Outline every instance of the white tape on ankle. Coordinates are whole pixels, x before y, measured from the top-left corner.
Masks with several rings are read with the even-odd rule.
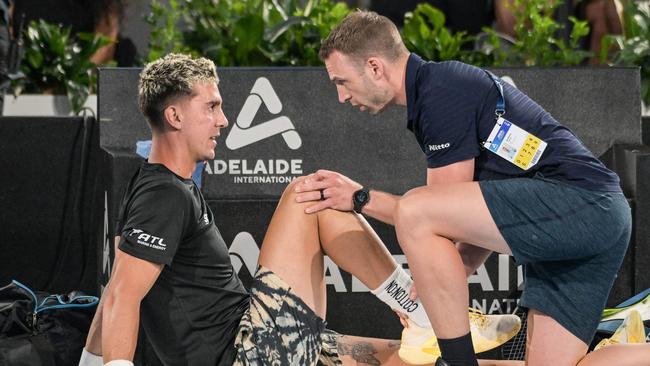
[[[133,362],[126,360],[113,360],[103,365],[106,366],[134,366]]]
[[[90,352],[89,352],[84,348],[79,362],[79,366],[103,366],[103,361],[102,356],[94,354]]]

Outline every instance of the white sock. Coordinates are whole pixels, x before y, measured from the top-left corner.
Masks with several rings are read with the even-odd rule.
[[[103,366],[103,361],[102,356],[93,354],[93,353],[88,352],[85,348],[83,348],[82,353],[78,366]]]
[[[410,292],[413,282],[411,278],[401,266],[398,266],[392,274],[377,288],[371,291],[378,299],[387,304],[390,308],[401,312],[407,315],[414,323],[420,327],[427,328],[431,327],[430,323],[420,299],[412,300],[409,298]]]

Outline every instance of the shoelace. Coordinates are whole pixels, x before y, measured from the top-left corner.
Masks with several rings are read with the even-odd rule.
[[[601,346],[600,344],[600,348],[607,346],[619,344],[622,343],[618,340],[614,339],[610,337],[603,340]]]
[[[470,321],[478,327],[482,329],[485,329],[488,324],[488,319],[480,310],[473,308],[469,308],[469,315]]]

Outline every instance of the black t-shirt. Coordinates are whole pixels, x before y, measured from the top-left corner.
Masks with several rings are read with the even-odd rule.
[[[476,157],[474,180],[500,179],[539,176],[554,179],[593,191],[621,192],[618,176],[603,165],[569,129],[559,123],[545,110],[522,92],[507,83],[503,83],[506,106],[504,118],[548,143],[538,163],[526,171],[501,157],[481,147],[481,143],[487,140],[495,125],[495,109],[499,93],[493,81],[484,70],[457,61],[441,62],[426,62],[412,53],[407,64],[406,81],[408,129],[413,131],[422,150],[426,154],[429,168],[436,168]]]
[[[121,236],[119,249],[135,257],[164,265],[161,274],[141,304],[141,320],[143,327],[157,354],[165,365],[232,365],[234,358],[233,342],[241,317],[248,307],[249,295],[231,265],[228,249],[213,220],[213,216],[200,191],[192,181],[181,178],[162,165],[144,162],[129,184],[122,202],[117,231]]]

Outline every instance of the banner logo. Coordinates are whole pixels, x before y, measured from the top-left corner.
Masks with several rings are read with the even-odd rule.
[[[236,150],[274,136],[280,135],[291,150],[296,150],[302,147],[302,140],[291,120],[285,115],[280,115],[283,107],[281,102],[268,79],[264,77],[258,77],[255,82],[248,97],[244,103],[235,123],[225,140],[225,144],[229,150]],[[303,174],[302,158],[273,157],[270,153],[260,158],[252,158],[248,153],[245,158],[217,159],[208,162],[205,168],[206,173],[210,175],[226,175],[230,176],[234,184],[287,184],[297,177]],[[253,125],[253,121],[258,114],[263,103],[269,112],[277,116],[267,121]]]
[[[271,113],[275,115],[279,114],[282,110],[282,104],[268,79],[264,77],[260,77],[256,81],[251,90],[249,95],[237,117],[236,123],[232,128],[225,141],[227,147],[231,150],[235,150],[273,136],[280,134],[289,148],[295,150],[301,147],[302,141],[293,124],[287,116],[279,116],[270,120],[251,127],[251,125],[263,103]]]
[[[512,313],[517,305],[517,298],[499,298],[499,294],[504,295],[523,288],[523,271],[521,266],[516,266],[516,283],[511,282],[511,270],[515,264],[507,254],[499,254],[497,259],[496,268],[492,266],[490,274],[484,263],[478,267],[476,273],[468,277],[468,285],[480,288],[481,297],[471,299],[470,306],[489,314]],[[231,262],[236,273],[253,277],[256,270],[260,249],[253,236],[250,232],[242,231],[235,236],[229,248]],[[340,269],[328,256],[324,256],[325,284],[332,287],[336,293],[364,293],[370,291],[360,280],[353,276],[345,280]],[[414,303],[409,301],[407,291],[391,282],[387,289],[393,298],[401,302],[405,310],[413,310]],[[392,254],[397,264],[410,273],[405,255],[401,254]]]

